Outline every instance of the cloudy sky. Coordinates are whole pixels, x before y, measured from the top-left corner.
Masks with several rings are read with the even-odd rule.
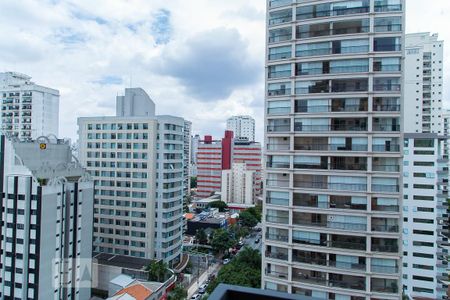
[[[113,115],[116,95],[123,94],[124,87],[137,86],[144,88],[157,104],[157,114],[173,114],[192,120],[194,133],[221,135],[225,126],[226,117],[237,114],[250,114],[257,120],[258,131],[257,138],[262,139],[264,81],[265,0],[54,0],[0,0],[0,71],[18,71],[32,76],[34,81],[40,84],[59,89],[61,94],[60,115],[60,136],[76,138],[76,117],[81,116]],[[450,41],[450,31],[446,30],[450,24],[450,0],[407,0],[407,32],[429,31],[438,33],[442,39]],[[450,46],[446,48],[446,82],[449,82]],[[445,103],[450,107],[450,85],[446,85]]]

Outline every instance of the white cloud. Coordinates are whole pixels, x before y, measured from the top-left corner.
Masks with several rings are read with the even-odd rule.
[[[223,1],[201,0],[95,0],[20,0],[1,0],[0,8],[0,71],[13,70],[29,74],[37,83],[59,89],[61,93],[61,136],[76,138],[76,116],[110,115],[114,113],[115,96],[130,85],[143,87],[157,103],[157,113],[178,115],[193,121],[194,132],[202,134],[211,133],[218,137],[222,135],[226,118],[234,114],[251,114],[257,119],[258,139],[262,139],[263,124],[265,9],[265,0],[231,0]],[[206,34],[215,30],[226,32],[236,32],[239,38],[243,56],[251,60],[251,66],[256,66],[248,76],[255,76],[254,80],[247,80],[245,85],[231,85],[232,91],[224,99],[206,102],[197,98],[186,82],[177,77],[158,72],[153,67],[164,62],[163,58],[181,53],[194,45],[186,44],[204,34],[211,39],[221,39],[221,37]],[[450,32],[445,31],[450,11],[450,0],[436,0],[424,9],[424,0],[407,0],[408,10],[408,32],[423,31],[439,32],[442,39],[450,40]],[[159,45],[154,23],[162,10],[170,11],[170,38]],[[446,64],[450,63],[450,52],[446,49]],[[236,72],[240,68],[229,68]],[[208,67],[200,64],[197,68]],[[445,79],[450,80],[448,72]],[[114,81],[110,85],[107,79]]]

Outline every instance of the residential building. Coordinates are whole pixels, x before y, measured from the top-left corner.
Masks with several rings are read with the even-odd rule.
[[[184,201],[186,201],[188,196],[190,195],[191,175],[191,170],[190,172],[191,164],[191,140],[192,122],[188,121],[185,120],[184,125],[183,131],[184,135],[183,137],[184,141],[183,150],[183,174],[184,180],[183,185]]]
[[[252,189],[255,196],[261,195],[261,147],[259,143],[249,141],[245,139],[235,139],[232,131],[225,131],[225,136],[220,140],[213,140],[212,136],[206,136],[200,143],[197,158],[198,171],[197,178],[197,190],[196,199],[206,198],[214,193],[221,191],[222,176],[222,171],[231,169],[232,164],[237,163],[244,163],[247,169],[255,173],[254,182]]]
[[[220,283],[215,289],[208,298],[212,300],[247,300],[245,299],[259,300],[316,300],[312,298],[305,295],[293,295],[274,291],[270,291],[253,288],[224,284]]]
[[[16,137],[20,139],[32,140],[42,136],[46,136],[50,134],[58,136],[59,120],[59,91],[54,89],[38,85],[31,81],[31,77],[26,75],[15,72],[7,72],[5,73],[0,73],[0,95],[2,103],[1,132],[8,137]]]
[[[184,119],[172,116],[156,116],[154,103],[142,88],[130,88],[125,90],[125,96],[117,96],[117,116],[103,117],[87,117],[78,119],[79,131],[79,158],[98,184],[95,191],[94,220],[94,252],[130,256],[151,259],[163,259],[173,267],[180,261],[182,238],[182,204],[184,196]]]
[[[450,136],[450,110],[446,109],[444,111],[443,109],[442,119],[444,128],[443,135],[446,136]],[[444,142],[444,155],[449,155],[449,139],[447,138]]]
[[[196,164],[197,163],[197,159],[198,147],[199,147],[201,138],[200,137],[197,133],[196,135],[191,137],[191,159],[192,163]]]
[[[402,168],[402,148],[401,107],[403,99],[402,90],[402,69],[404,38],[404,0],[315,1],[267,0],[267,32],[266,133],[265,205],[263,211],[263,270],[262,287],[271,290],[285,291],[293,294],[310,295],[319,299],[401,299],[401,244]],[[394,230],[384,224],[396,226]]]
[[[234,132],[234,136],[238,139],[246,139],[249,141],[255,141],[255,120],[250,116],[233,116],[228,119],[227,120],[227,124],[226,129]]]
[[[403,292],[413,299],[446,299],[448,275],[448,206],[447,201],[448,195],[449,163],[448,156],[443,155],[444,149],[444,138],[439,138],[437,134],[429,133],[405,133],[404,140],[404,161],[403,174],[404,178],[403,231]],[[383,224],[388,227],[392,224]],[[394,226],[388,228],[394,230]]]
[[[227,203],[246,204],[250,205],[254,204],[255,195],[254,194],[254,189],[255,172],[248,169],[246,163],[233,163],[231,169],[222,171],[222,175],[221,200]]]
[[[430,35],[430,33],[414,33],[412,34],[407,34],[405,40],[405,47],[406,51],[404,72],[405,76],[405,99],[412,102],[405,106],[405,116],[409,116],[404,119],[405,128],[410,132],[414,132],[418,133],[422,132],[427,133],[434,132],[432,133],[443,134],[442,106],[443,98],[443,41],[439,40],[437,34]]]
[[[0,299],[91,299],[91,272],[94,183],[85,170],[72,155],[69,141],[43,137],[33,140],[10,142],[3,134],[0,138],[0,189],[3,195],[0,202],[0,295]]]

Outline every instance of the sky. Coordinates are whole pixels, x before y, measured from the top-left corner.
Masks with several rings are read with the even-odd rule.
[[[257,120],[257,140],[263,141],[265,27],[265,0],[75,0],[0,0],[0,71],[14,71],[24,73],[32,77],[33,82],[60,90],[60,137],[77,138],[77,117],[115,115],[115,95],[122,95],[126,87],[143,87],[156,104],[157,114],[169,114],[183,117],[193,122],[193,134],[212,134],[218,138],[222,136],[227,117],[240,114],[251,115]],[[450,30],[446,30],[450,24],[450,0],[407,0],[407,32],[426,32],[439,33],[440,39],[450,42]],[[450,82],[450,45],[445,48],[445,83]],[[450,108],[450,84],[445,84],[444,105]]]

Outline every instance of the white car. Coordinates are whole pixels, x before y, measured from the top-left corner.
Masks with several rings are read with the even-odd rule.
[[[231,260],[227,258],[223,260],[223,264],[225,265],[229,263],[230,261]]]
[[[204,284],[200,286],[198,292],[200,294],[204,294],[206,292],[207,284]]]
[[[199,294],[195,294],[189,299],[194,300],[200,300],[202,296]]]

